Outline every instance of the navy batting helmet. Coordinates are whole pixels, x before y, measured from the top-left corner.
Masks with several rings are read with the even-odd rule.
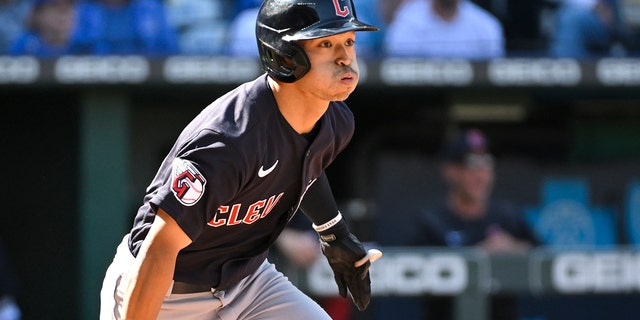
[[[259,11],[256,24],[256,34],[262,67],[269,75],[278,80],[290,83],[299,79],[310,70],[310,63],[305,51],[294,41],[319,38],[350,31],[378,31],[376,27],[357,21],[353,0],[265,0]]]

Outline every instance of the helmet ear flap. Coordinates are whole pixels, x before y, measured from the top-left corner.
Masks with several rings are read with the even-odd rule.
[[[258,39],[258,47],[260,54],[261,62],[268,74],[277,80],[289,83],[295,82],[307,73],[310,68],[310,62],[307,55],[299,45],[285,41],[279,40],[279,47],[278,49],[261,39]]]

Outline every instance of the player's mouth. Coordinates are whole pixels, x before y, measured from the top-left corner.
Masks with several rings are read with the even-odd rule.
[[[346,76],[341,78],[340,82],[346,85],[353,85],[355,83],[356,79],[355,77]]]
[[[356,73],[352,70],[347,70],[347,71],[341,74],[340,75],[340,80],[345,83],[350,83],[348,84],[355,82],[357,79],[357,73]]]

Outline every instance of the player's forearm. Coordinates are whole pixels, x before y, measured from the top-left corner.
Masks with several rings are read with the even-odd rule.
[[[129,275],[123,305],[123,313],[126,319],[134,320],[143,319],[156,319],[165,296],[172,280],[177,256],[179,251],[191,242],[189,238],[167,213],[160,209],[146,238],[143,242]]]
[[[338,213],[338,207],[334,198],[332,192],[328,179],[325,173],[323,172],[305,194],[300,207],[307,217],[316,225],[321,225],[334,218]]]
[[[144,252],[140,252],[132,271],[129,275],[123,305],[123,309],[124,319],[156,319],[164,298],[172,280],[176,256],[175,255]]]

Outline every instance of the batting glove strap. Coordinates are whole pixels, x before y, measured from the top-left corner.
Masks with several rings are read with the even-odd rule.
[[[331,227],[318,232],[321,242],[330,242],[340,238],[347,237],[350,233],[347,225],[345,220],[341,219],[335,223]]]
[[[335,226],[342,221],[342,215],[338,210],[338,213],[334,218],[323,224],[319,226],[314,223],[315,224],[312,224],[313,229],[317,232],[322,232],[327,230]]]

